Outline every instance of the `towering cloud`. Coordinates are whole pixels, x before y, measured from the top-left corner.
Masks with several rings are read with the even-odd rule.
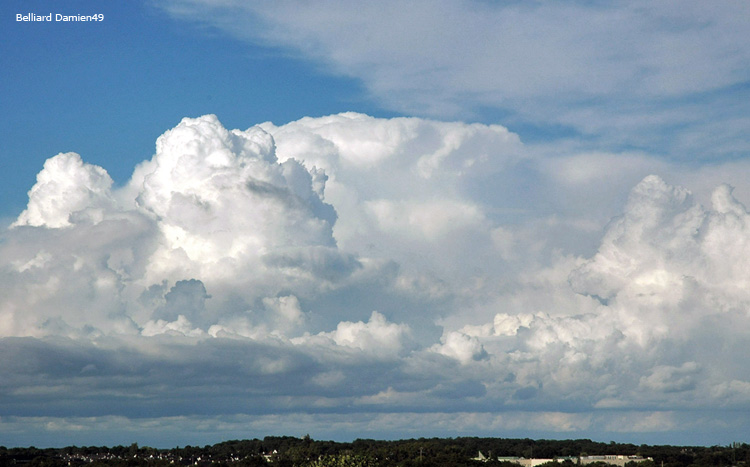
[[[77,221],[70,216],[101,218],[102,210],[112,208],[111,191],[112,181],[106,171],[100,167],[83,163],[79,155],[74,153],[65,153],[46,160],[43,170],[37,175],[37,182],[29,193],[29,201],[27,209],[22,213],[13,225],[43,226],[53,228],[68,227]]]
[[[103,168],[83,163],[76,153],[61,154],[48,160],[30,193],[29,205],[14,224],[9,236],[15,244],[6,246],[5,254],[13,258],[7,273],[17,280],[20,275],[33,276],[21,282],[42,282],[42,292],[25,291],[31,300],[48,300],[55,316],[37,316],[38,309],[10,313],[16,323],[18,313],[41,326],[51,318],[66,326],[70,320],[69,300],[76,302],[74,315],[108,315],[119,309],[133,321],[132,327],[144,324],[150,318],[173,321],[180,316],[206,327],[217,322],[217,308],[206,307],[206,285],[220,293],[218,306],[240,312],[267,293],[272,294],[295,283],[303,289],[319,287],[319,281],[348,274],[357,262],[339,253],[331,231],[337,216],[332,206],[323,202],[324,173],[308,170],[294,159],[277,162],[273,138],[260,128],[227,131],[213,115],[195,119],[186,119],[159,138],[154,158],[139,165],[128,185],[112,192],[112,181]],[[78,295],[103,297],[88,303],[79,303]],[[74,319],[74,328],[99,322],[93,317],[90,322]],[[77,279],[87,282],[71,288]],[[76,272],[88,271],[86,280]],[[18,251],[21,244],[28,250]]]
[[[44,406],[66,421],[71,416],[112,417],[172,417],[273,416],[282,412],[334,413],[332,427],[354,412],[373,434],[387,425],[403,430],[415,423],[413,413],[433,413],[423,420],[446,420],[451,413],[471,414],[466,430],[489,426],[553,430],[614,430],[604,412],[619,409],[633,425],[652,431],[681,424],[686,408],[745,407],[750,397],[750,369],[741,357],[747,345],[748,273],[750,215],[725,184],[715,189],[706,208],[687,190],[650,175],[632,189],[622,215],[611,220],[589,256],[559,248],[556,236],[568,220],[533,213],[544,203],[542,184],[516,187],[511,182],[517,174],[532,172],[553,194],[581,190],[594,175],[580,182],[561,179],[548,168],[573,163],[530,156],[516,136],[501,127],[409,119],[380,119],[350,113],[277,125],[267,123],[245,130],[226,130],[214,115],[184,120],[159,138],[153,158],[140,164],[125,187],[115,187],[104,169],[84,163],[77,154],[60,154],[47,161],[29,195],[28,207],[4,234],[0,247],[0,345],[3,380],[0,416],[39,417]],[[525,199],[526,212],[509,217],[515,197]],[[481,188],[500,182],[509,182],[501,191]]]

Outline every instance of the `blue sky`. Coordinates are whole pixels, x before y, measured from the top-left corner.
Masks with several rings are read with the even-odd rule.
[[[0,240],[0,445],[125,444],[172,446],[278,434],[337,439],[436,436],[579,437],[640,443],[723,444],[749,437],[750,368],[747,364],[750,242],[749,173],[750,10],[745,2],[528,2],[447,0],[436,2],[252,2],[207,0],[5,2],[1,7],[2,184],[4,228]],[[18,23],[16,14],[104,14],[101,23]]]
[[[266,120],[285,122],[307,115],[325,115],[357,108],[372,114],[389,115],[369,100],[356,80],[323,74],[315,64],[273,47],[238,42],[215,30],[203,29],[174,20],[150,2],[72,2],[64,5],[72,11],[97,11],[105,14],[105,23],[47,24],[15,22],[18,13],[59,11],[58,1],[35,2],[4,2],[1,13],[8,27],[3,28],[2,83],[4,105],[17,111],[2,118],[3,134],[14,136],[5,142],[4,172],[16,174],[3,183],[4,215],[14,215],[26,205],[26,193],[45,159],[62,151],[78,151],[89,161],[106,167],[117,182],[123,183],[130,177],[134,165],[153,154],[155,137],[184,117],[216,112],[230,126],[243,128]]]

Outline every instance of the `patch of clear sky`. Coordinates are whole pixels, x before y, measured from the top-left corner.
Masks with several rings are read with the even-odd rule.
[[[135,165],[153,155],[156,138],[183,118],[215,113],[227,128],[244,128],[265,121],[281,124],[307,116],[320,116],[354,109],[378,116],[391,116],[368,100],[359,83],[354,80],[325,75],[311,63],[289,57],[280,51],[254,46],[173,20],[162,12],[142,2],[104,2],[87,0],[75,2],[43,1],[5,1],[0,8],[3,25],[0,29],[0,70],[0,101],[5,112],[0,113],[0,132],[4,135],[0,163],[0,182],[1,216],[13,216],[25,207],[28,192],[46,159],[60,152],[77,151],[86,162],[104,166],[118,185],[127,181]],[[16,14],[49,14],[104,14],[104,22],[74,23],[16,22]]]

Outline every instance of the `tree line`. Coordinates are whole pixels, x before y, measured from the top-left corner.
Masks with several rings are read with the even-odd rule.
[[[105,466],[164,466],[187,465],[303,467],[443,467],[517,467],[513,463],[496,460],[501,457],[548,458],[614,454],[650,457],[654,460],[638,463],[637,467],[688,467],[745,465],[750,459],[750,444],[734,443],[728,446],[698,446],[638,445],[612,442],[604,443],[586,439],[570,440],[546,440],[466,437],[452,438],[425,438],[389,441],[369,439],[358,439],[352,442],[318,441],[310,437],[270,436],[262,439],[224,441],[213,445],[176,447],[171,449],[159,449],[133,444],[129,446],[99,447],[90,446],[40,449],[33,447],[0,448],[0,465],[63,466],[78,465]],[[491,460],[484,462],[472,460],[480,451]],[[565,461],[566,465],[576,465],[570,461]]]

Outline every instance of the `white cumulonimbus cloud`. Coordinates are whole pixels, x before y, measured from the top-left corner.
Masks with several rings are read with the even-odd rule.
[[[215,116],[185,119],[158,139],[154,156],[138,166],[128,184],[116,188],[104,169],[83,162],[77,154],[59,154],[46,162],[29,194],[28,207],[4,233],[0,248],[0,352],[0,371],[5,375],[0,416],[40,417],[39,407],[53,407],[61,417],[78,416],[82,406],[90,416],[156,417],[234,414],[268,416],[280,412],[392,413],[394,425],[407,426],[410,413],[496,413],[495,426],[517,426],[519,412],[534,413],[535,425],[584,432],[616,429],[599,414],[609,410],[638,414],[643,431],[674,428],[681,409],[745,408],[750,399],[750,368],[743,363],[749,302],[750,215],[726,184],[715,189],[706,208],[687,189],[670,185],[656,175],[647,176],[631,190],[622,215],[613,219],[589,255],[559,249],[556,237],[561,228],[593,232],[579,221],[532,214],[541,199],[530,196],[525,214],[509,217],[498,193],[524,194],[542,185],[479,191],[481,183],[508,181],[526,172],[552,185],[550,193],[579,192],[594,176],[565,181],[549,167],[576,164],[531,157],[516,136],[499,126],[438,122],[413,118],[380,119],[349,113],[277,125],[266,123],[243,131],[225,129]]]

